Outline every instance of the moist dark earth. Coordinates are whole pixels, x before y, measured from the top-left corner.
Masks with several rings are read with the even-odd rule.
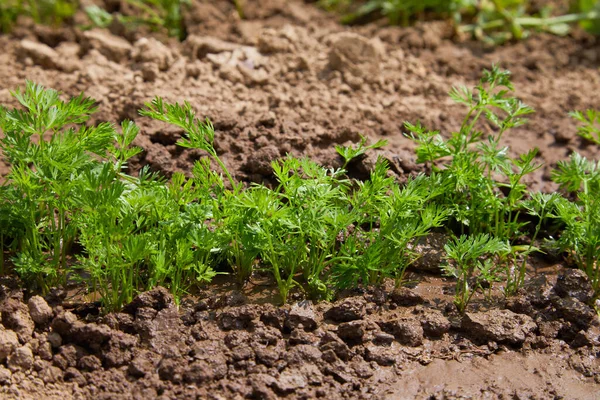
[[[208,291],[193,299],[188,299],[178,308],[167,290],[161,287],[140,295],[121,312],[99,317],[97,308],[89,304],[74,305],[64,301],[65,291],[56,290],[45,299],[36,295],[25,301],[21,290],[12,288],[9,280],[1,287],[0,388],[3,398],[101,398],[163,399],[202,398],[222,399],[331,398],[373,399],[386,398],[519,398],[553,398],[596,399],[600,388],[599,338],[600,328],[595,310],[587,305],[594,294],[583,272],[571,269],[554,278],[541,275],[528,282],[522,293],[498,307],[473,307],[463,316],[456,313],[445,295],[437,296],[421,288],[376,288],[352,291],[333,303],[298,301],[282,308],[228,289],[221,294]]]
[[[559,263],[532,274],[520,295],[507,300],[498,295],[491,304],[478,298],[463,317],[452,306],[452,281],[441,277],[433,256],[426,271],[413,271],[413,288],[365,288],[341,294],[335,302],[315,304],[295,297],[286,307],[278,306],[268,287],[251,286],[240,289],[223,279],[177,305],[162,287],[142,294],[120,313],[103,316],[95,303],[85,303],[70,290],[58,288],[45,298],[23,291],[15,278],[5,278],[0,287],[0,398],[98,399],[253,398],[452,399],[467,398],[598,399],[600,391],[600,322],[592,304],[593,292],[584,274]],[[183,43],[142,30],[128,32],[118,25],[84,32],[75,28],[86,20],[77,14],[73,26],[59,29],[34,26],[23,20],[11,35],[0,35],[0,104],[16,106],[9,92],[29,79],[72,96],[84,92],[99,101],[95,121],[135,120],[143,129],[136,143],[145,150],[130,167],[133,174],[146,164],[168,176],[176,171],[188,172],[201,153],[178,148],[175,143],[183,132],[137,115],[137,110],[158,94],[171,102],[188,100],[200,115],[210,118],[215,125],[217,151],[237,180],[248,182],[271,181],[270,161],[287,153],[312,157],[324,165],[341,166],[333,145],[355,143],[362,133],[373,140],[387,139],[390,145],[362,160],[355,174],[366,174],[379,154],[387,158],[400,181],[422,170],[413,153],[414,146],[403,134],[403,122],[419,122],[447,136],[459,127],[466,111],[446,95],[453,85],[475,86],[482,70],[496,63],[512,71],[517,96],[536,110],[527,125],[506,133],[503,140],[514,155],[538,146],[543,167],[528,179],[532,190],[554,191],[548,171],[575,150],[597,160],[599,149],[580,139],[568,111],[599,107],[600,101],[600,46],[598,39],[576,30],[565,38],[536,33],[527,40],[494,48],[454,35],[450,25],[426,21],[408,29],[375,24],[345,28],[332,16],[303,1],[254,0],[246,4],[246,20],[240,20],[229,1],[193,1],[185,20],[188,37]],[[8,167],[0,161],[0,176]]]

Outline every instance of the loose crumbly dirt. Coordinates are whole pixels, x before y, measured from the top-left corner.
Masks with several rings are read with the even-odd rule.
[[[270,160],[289,153],[311,157],[326,165],[341,165],[332,146],[357,141],[361,133],[373,139],[386,138],[390,145],[365,160],[355,174],[364,176],[378,153],[386,157],[400,180],[420,170],[413,153],[413,144],[403,136],[403,121],[417,121],[446,135],[458,128],[466,110],[447,97],[451,85],[475,85],[482,69],[496,62],[512,71],[518,96],[537,111],[526,126],[509,132],[503,139],[514,155],[538,146],[543,167],[528,182],[533,189],[553,190],[548,170],[574,150],[597,159],[597,149],[580,140],[567,111],[597,108],[600,103],[600,48],[597,39],[578,32],[563,38],[539,34],[522,42],[495,48],[453,37],[452,30],[444,23],[426,23],[406,29],[376,25],[351,28],[340,26],[333,17],[299,0],[257,0],[247,2],[246,20],[239,20],[230,1],[195,0],[186,20],[188,38],[181,44],[154,34],[124,32],[118,25],[108,30],[51,29],[22,23],[11,36],[0,36],[0,105],[16,105],[9,92],[29,79],[72,96],[83,92],[99,101],[95,121],[135,120],[143,129],[136,143],[145,150],[130,167],[133,173],[145,164],[168,175],[179,170],[188,172],[200,152],[180,149],[174,145],[182,132],[138,116],[136,111],[158,94],[170,101],[189,101],[201,116],[209,117],[215,125],[219,153],[236,178],[249,183],[271,180]],[[462,318],[454,313],[448,288],[452,283],[435,276],[419,275],[415,290],[376,289],[346,294],[334,304],[297,302],[280,309],[248,288],[244,292],[222,289],[223,295],[208,291],[178,307],[162,288],[143,294],[121,313],[100,317],[95,305],[74,305],[56,293],[45,300],[17,290],[9,279],[2,287],[0,299],[0,397],[7,398],[349,398],[551,398],[596,399],[600,390],[600,323],[589,303],[589,286],[577,271],[561,269],[558,284],[555,275],[534,278],[522,295],[489,309],[478,303]],[[6,173],[6,165],[0,161],[0,176]]]
[[[332,146],[358,140],[360,132],[372,138],[385,138],[391,143],[379,153],[387,157],[399,176],[417,171],[412,143],[402,135],[404,121],[419,122],[446,135],[459,127],[466,109],[452,102],[447,94],[451,87],[464,84],[472,88],[483,69],[496,62],[512,71],[518,96],[537,110],[527,125],[504,136],[514,155],[538,146],[544,167],[529,178],[533,189],[552,190],[548,170],[575,149],[591,157],[598,149],[585,143],[576,135],[576,125],[566,113],[596,107],[600,102],[600,52],[597,39],[578,32],[566,38],[539,34],[525,41],[491,49],[473,41],[457,41],[448,25],[437,22],[406,29],[373,25],[353,29],[340,26],[332,16],[298,0],[256,0],[247,4],[246,20],[240,21],[229,1],[195,1],[187,19],[188,40],[180,44],[170,39],[164,44],[143,33],[129,33],[127,39],[104,30],[83,31],[72,29],[55,30],[23,24],[13,36],[0,36],[3,55],[0,61],[0,104],[13,104],[9,91],[30,79],[73,96],[82,91],[98,100],[97,121],[134,119],[144,128],[138,142],[145,152],[134,162],[133,171],[145,164],[168,174],[177,170],[188,171],[199,153],[174,146],[181,132],[137,115],[137,111],[157,94],[171,101],[189,100],[200,115],[210,118],[216,126],[218,152],[239,181],[261,181],[271,176],[269,161],[287,153],[312,157],[327,165],[340,165]]]

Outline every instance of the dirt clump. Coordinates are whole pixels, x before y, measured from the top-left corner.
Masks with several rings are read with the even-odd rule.
[[[568,397],[589,398],[596,391],[600,373],[600,364],[580,355],[593,353],[598,345],[598,322],[589,323],[590,329],[580,332],[569,348],[549,330],[537,326],[531,317],[506,310],[467,312],[459,325],[450,322],[456,318],[424,299],[418,306],[397,305],[391,294],[385,303],[373,308],[371,291],[345,298],[325,308],[306,301],[285,306],[246,304],[236,292],[218,296],[206,295],[178,309],[169,293],[162,287],[140,295],[121,312],[82,319],[59,305],[52,306],[53,321],[26,330],[9,318],[4,319],[0,335],[1,364],[0,371],[0,393],[8,399],[19,394],[37,395],[47,393],[66,396],[143,396],[192,397],[214,393],[227,397],[298,398],[333,396],[347,398],[388,398],[410,381],[402,378],[414,374],[422,379],[422,371],[447,366],[451,372],[456,359],[462,360],[463,370],[487,368],[483,356],[510,360],[496,373],[511,376],[512,363],[527,354],[528,365],[543,368],[547,392],[565,393],[557,382],[565,381],[554,368],[558,362],[547,350],[559,348],[569,366],[560,373],[570,377],[581,376]],[[482,390],[500,395],[527,388],[516,381],[498,386],[483,384]],[[2,300],[2,310],[24,310],[28,307],[17,295]],[[521,372],[540,384],[533,369]],[[534,344],[542,340],[547,343],[544,349],[536,350]],[[36,296],[27,302],[45,307]],[[421,394],[428,386],[411,387]],[[453,378],[442,386],[451,391]],[[454,393],[465,395],[472,386]],[[536,359],[550,364],[536,364]],[[23,379],[25,371],[31,378]],[[13,328],[21,333],[20,340]]]
[[[509,310],[491,310],[491,311],[480,313],[466,313],[462,321],[461,328],[476,341],[486,342],[489,340],[499,343],[506,343],[514,345],[522,344],[530,333],[537,328],[531,317],[520,314],[516,314]]]

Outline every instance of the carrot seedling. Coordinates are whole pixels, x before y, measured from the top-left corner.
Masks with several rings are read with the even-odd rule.
[[[500,271],[494,264],[496,256],[503,256],[509,253],[510,249],[506,242],[493,237],[487,234],[480,234],[473,236],[460,235],[460,237],[451,239],[444,247],[446,254],[447,263],[442,267],[446,276],[457,278],[454,303],[460,313],[464,313],[474,294],[493,282],[499,279]]]

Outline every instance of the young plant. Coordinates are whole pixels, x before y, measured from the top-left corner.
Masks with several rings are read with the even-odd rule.
[[[26,229],[23,223],[24,221],[20,219],[18,210],[12,206],[18,202],[18,191],[12,186],[0,186],[0,276],[4,276],[7,272],[5,265],[5,250],[13,253],[18,249],[20,238],[24,237]]]
[[[555,244],[561,251],[567,252],[569,256],[579,268],[586,272],[596,293],[600,293],[600,268],[598,264],[600,257],[600,200],[597,195],[600,191],[600,166],[598,162],[588,160],[577,153],[573,153],[568,161],[560,161],[556,170],[553,171],[552,178],[564,190],[568,193],[576,196],[576,201],[572,202],[564,198],[556,202],[553,216],[558,219],[564,224],[564,228]]]
[[[172,104],[164,102],[162,98],[157,97],[151,102],[145,104],[145,108],[140,111],[140,115],[148,117],[175,125],[185,130],[186,136],[177,142],[180,147],[198,149],[205,151],[218,165],[226,176],[234,192],[237,193],[241,187],[233,178],[224,164],[219,157],[214,146],[215,134],[213,124],[208,120],[202,121],[196,118],[196,115],[189,103],[185,102],[181,105],[177,103]]]
[[[531,236],[529,245],[525,246],[511,246],[511,251],[510,255],[517,255],[522,259],[519,267],[517,269],[517,260],[515,256],[513,260],[507,260],[506,277],[506,282],[504,291],[507,296],[515,295],[519,289],[523,286],[526,275],[526,268],[528,256],[533,253],[541,251],[535,244],[544,223],[553,216],[552,211],[555,205],[562,198],[557,193],[547,194],[537,192],[530,195],[530,199],[523,202],[523,206],[529,215],[537,220],[533,235]]]
[[[352,214],[348,212],[348,200],[349,182],[345,177],[343,169],[326,169],[307,159],[298,159],[289,156],[285,159],[273,162],[272,166],[279,183],[276,191],[298,224],[298,234],[306,243],[306,254],[301,267],[309,295],[315,299],[331,297],[331,293],[326,275],[327,270],[335,260],[335,248],[338,234],[353,222]]]
[[[19,274],[29,283],[44,291],[57,284],[65,282],[68,249],[77,234],[69,221],[70,216],[77,211],[79,188],[82,176],[101,165],[97,158],[107,157],[115,134],[114,127],[105,123],[90,127],[83,125],[95,110],[94,101],[81,95],[64,102],[57,91],[47,89],[28,81],[24,90],[17,89],[13,94],[24,109],[8,110],[0,107],[0,128],[4,133],[4,137],[0,142],[0,148],[12,167],[6,179],[10,196],[4,200],[12,211],[12,218],[15,225],[23,228],[17,238],[19,245],[14,263]]]
[[[514,90],[510,80],[510,73],[494,66],[490,71],[485,70],[480,82],[473,91],[464,87],[451,89],[450,96],[457,102],[468,106],[468,111],[458,131],[446,140],[436,131],[428,131],[420,124],[406,124],[406,128],[410,131],[409,138],[417,142],[417,162],[429,164],[434,173],[436,173],[449,189],[436,200],[452,210],[452,216],[459,224],[461,234],[467,230],[471,233],[489,233],[504,240],[511,240],[519,236],[523,226],[519,219],[521,205],[526,193],[526,187],[522,182],[523,178],[541,166],[534,163],[537,151],[533,150],[515,159],[507,157],[508,149],[500,144],[503,134],[510,129],[522,125],[526,120],[522,117],[534,111],[519,100],[508,96],[508,91]],[[476,128],[482,116],[498,128],[484,140],[484,134]]]
[[[600,146],[600,112],[590,109],[585,112],[576,111],[569,114],[584,125],[578,126],[578,135],[590,142]]]
[[[267,234],[262,230],[257,228],[257,223],[280,216],[282,205],[276,193],[262,186],[255,186],[241,193],[226,204],[223,213],[223,220],[222,227],[219,232],[224,248],[226,259],[232,268],[239,285],[244,285],[250,278],[255,268],[256,262],[262,248],[261,242]]]
[[[359,187],[353,194],[351,201],[353,213],[355,220],[353,233],[347,236],[341,246],[337,261],[332,267],[332,279],[338,288],[354,287],[360,284],[381,284],[385,278],[393,278],[398,286],[402,282],[406,269],[418,256],[411,250],[411,245],[422,236],[427,235],[432,228],[439,227],[448,215],[444,208],[428,202],[440,194],[440,186],[434,185],[430,179],[422,175],[409,181],[401,190],[387,174],[388,170],[385,161],[379,160],[368,182],[358,183]]]
[[[353,160],[362,156],[369,150],[376,149],[383,147],[387,145],[387,140],[380,140],[370,145],[366,146],[367,140],[366,136],[360,135],[360,141],[356,147],[352,146],[346,147],[339,145],[335,145],[335,148],[338,154],[344,159],[344,163],[341,169],[346,169],[347,165]]]
[[[495,257],[507,255],[510,251],[508,243],[486,234],[479,234],[471,236],[462,235],[457,238],[451,238],[444,247],[446,254],[447,263],[442,266],[446,276],[450,276],[457,279],[454,299],[454,303],[460,313],[464,313],[474,294],[478,291],[498,280],[501,270],[495,264]]]
[[[82,177],[82,182],[78,196],[80,212],[75,215],[73,222],[79,230],[78,240],[83,248],[83,254],[78,255],[79,267],[89,275],[89,286],[93,292],[99,294],[105,310],[115,311],[131,300],[142,286],[144,263],[151,253],[151,246],[148,236],[139,235],[137,231],[136,211],[127,200],[126,196],[136,189],[136,182],[127,182],[119,177],[119,172],[109,162],[86,172]],[[142,170],[142,180],[145,180],[145,174]]]

